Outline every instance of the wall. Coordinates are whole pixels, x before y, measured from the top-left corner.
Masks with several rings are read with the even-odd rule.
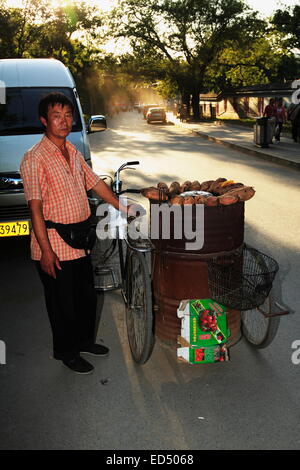
[[[204,101],[200,100],[200,104],[203,117],[211,118],[211,106],[216,108],[216,117],[219,118],[238,119],[249,118],[255,118],[263,115],[263,112],[271,97],[272,96],[264,97],[255,97],[231,96],[220,101],[214,102]],[[289,94],[281,97],[282,97],[287,108],[291,101],[291,95]]]

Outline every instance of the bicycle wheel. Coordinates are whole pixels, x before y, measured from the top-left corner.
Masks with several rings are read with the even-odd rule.
[[[258,349],[267,347],[273,340],[278,330],[280,322],[280,316],[270,317],[265,317],[257,308],[241,312],[242,322],[242,332],[248,342],[254,347]],[[274,301],[272,291],[266,300],[263,305],[259,307],[261,310],[267,314],[274,313]]]
[[[126,319],[128,339],[133,359],[139,364],[143,364],[147,362],[152,352],[154,343],[153,324],[152,301],[152,296],[151,281],[148,266],[146,262],[144,254],[133,250],[129,249],[127,255],[126,288]]]

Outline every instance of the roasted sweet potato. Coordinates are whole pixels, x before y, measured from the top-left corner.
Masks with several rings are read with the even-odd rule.
[[[174,182],[170,185],[168,193],[170,196],[171,197],[180,194],[181,190],[181,187],[179,183],[178,182]]]
[[[214,196],[209,196],[211,197],[205,198],[204,204],[207,206],[211,206],[209,207],[216,206],[218,205],[218,197]]]
[[[191,184],[191,188],[189,189],[194,190],[198,191],[201,190],[201,186],[200,182],[196,180],[197,181],[193,181]]]
[[[190,205],[195,204],[195,200],[194,197],[190,196],[186,196],[188,197],[184,197],[184,199],[183,204],[186,205]]]
[[[194,197],[195,203],[196,204],[204,204],[206,199],[207,199],[206,197],[201,195],[198,195]]]
[[[192,183],[190,181],[186,181],[181,185],[180,190],[181,194],[182,193],[186,191],[189,191],[191,188]]]
[[[225,179],[227,178],[218,178],[217,180],[213,181],[208,190],[210,192],[215,193],[215,188],[216,188],[224,182],[228,181]]]
[[[237,183],[233,180],[226,180],[222,182],[221,185],[223,187],[224,187]]]
[[[227,193],[221,196],[217,196],[219,197],[217,198],[220,204],[225,205],[230,205],[235,203],[239,200],[237,196],[233,194],[234,195],[230,195]]]
[[[155,200],[158,201],[164,201],[168,200],[168,197],[164,191],[154,187],[147,187],[149,188],[144,188],[140,191],[143,196],[149,199]]]
[[[214,181],[215,180],[207,180],[209,181],[205,181],[201,183],[201,191],[208,191],[211,185]]]
[[[173,205],[183,205],[184,199],[185,198],[180,196],[176,196],[170,200],[170,204]]]
[[[168,191],[168,186],[167,184],[163,182],[160,182],[157,184],[157,188],[163,190],[166,194]]]
[[[234,189],[242,188],[245,186],[241,183],[236,183],[234,184],[228,185],[224,187],[220,187],[216,188],[215,194],[222,195],[229,192],[230,191]]]
[[[232,190],[227,192],[226,195],[230,195],[237,196],[238,200],[242,201],[246,201],[250,199],[254,196],[255,192],[256,191],[252,188],[254,187],[245,186],[241,188],[232,189]]]

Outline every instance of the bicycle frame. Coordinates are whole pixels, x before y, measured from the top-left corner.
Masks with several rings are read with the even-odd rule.
[[[142,253],[150,253],[154,248],[154,246],[148,237],[140,238],[136,240],[131,239],[123,229],[122,238],[120,235],[120,230],[118,224],[115,228],[116,232],[116,236],[113,242],[115,244],[107,259],[109,259],[115,251],[116,245],[118,250],[118,255],[121,277],[121,285],[114,284],[107,289],[103,288],[99,289],[105,291],[115,289],[122,287],[123,290],[126,277],[126,273],[127,255],[124,261],[124,249],[122,241],[124,240],[128,249]],[[132,165],[139,164],[138,160],[133,162],[128,162],[124,164],[116,171],[112,180],[111,185],[112,190],[118,197],[125,193],[140,194],[140,190],[133,188],[122,190],[122,182],[120,179],[120,172],[127,168],[127,166]],[[104,274],[106,272],[106,268],[101,268],[97,269],[98,276],[102,270]],[[128,223],[135,223],[136,218],[128,218]],[[137,202],[131,199],[132,204]]]

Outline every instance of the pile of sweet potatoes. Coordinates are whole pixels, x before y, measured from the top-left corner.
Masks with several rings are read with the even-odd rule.
[[[207,206],[228,205],[233,204],[239,201],[246,201],[252,198],[255,193],[254,187],[246,186],[241,183],[237,183],[232,180],[228,180],[225,178],[219,178],[216,180],[212,180],[201,182],[197,181],[191,182],[186,180],[182,185],[178,182],[172,182],[169,187],[166,183],[161,182],[157,184],[157,187],[151,187],[142,189],[141,194],[150,199],[162,202],[169,201],[170,205],[203,204]],[[204,194],[191,193],[194,191],[202,191]],[[190,192],[190,194],[184,194]]]

